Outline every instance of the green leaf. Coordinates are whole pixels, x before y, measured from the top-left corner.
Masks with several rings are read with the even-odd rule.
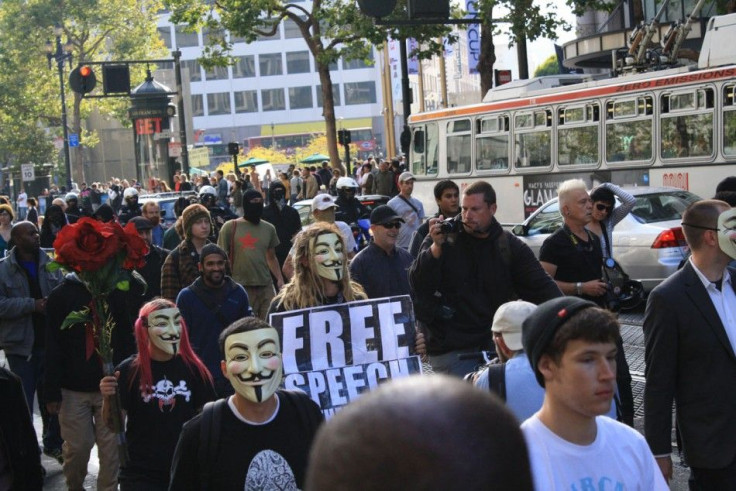
[[[55,272],[62,268],[61,264],[58,263],[54,261],[49,263],[46,266],[46,270],[49,272]]]
[[[84,324],[92,321],[92,317],[90,311],[88,307],[87,307],[80,311],[74,311],[68,314],[64,320],[60,328],[62,330],[68,329],[74,325],[79,324]]]
[[[117,281],[116,288],[119,290],[128,292],[130,288],[130,282],[127,280],[123,280],[118,282]]]

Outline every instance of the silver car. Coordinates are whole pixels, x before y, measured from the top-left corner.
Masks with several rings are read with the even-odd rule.
[[[680,263],[687,255],[687,247],[681,226],[681,215],[690,203],[700,200],[697,195],[677,188],[659,187],[638,187],[625,189],[636,198],[636,203],[631,213],[615,226],[613,234],[613,247],[614,257],[631,279],[640,281],[648,292],[675,271]],[[521,224],[514,226],[511,231],[528,245],[538,258],[542,243],[548,236],[562,226],[562,218],[559,212],[558,199],[554,198],[543,205]]]

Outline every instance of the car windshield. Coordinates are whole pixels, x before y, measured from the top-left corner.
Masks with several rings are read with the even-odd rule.
[[[699,200],[698,196],[686,191],[669,191],[663,192],[636,196],[636,202],[631,213],[640,223],[653,223],[681,219],[683,213],[689,204]]]

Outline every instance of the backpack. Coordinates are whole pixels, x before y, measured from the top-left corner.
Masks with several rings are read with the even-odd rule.
[[[497,364],[491,364],[487,366],[488,375],[489,390],[497,395],[505,402],[506,400],[506,386],[505,375],[506,363],[499,363]]]
[[[199,465],[200,489],[205,490],[209,489],[210,472],[212,468],[217,454],[216,450],[220,439],[222,417],[227,405],[228,398],[206,403],[202,411],[202,417],[200,425],[199,444],[197,459]],[[312,434],[316,434],[317,427],[322,423],[321,418],[315,418],[315,413],[307,410],[307,402],[309,396],[300,391],[282,389],[277,392],[284,395],[282,401],[287,402],[295,407],[301,424],[310,430]]]

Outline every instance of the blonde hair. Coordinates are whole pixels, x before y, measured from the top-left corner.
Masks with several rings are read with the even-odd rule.
[[[587,192],[587,187],[585,183],[582,179],[571,179],[563,182],[559,185],[558,190],[558,199],[561,205],[565,204],[570,194],[575,191],[581,190]]]
[[[345,251],[345,241],[336,225],[323,222],[318,222],[301,231],[295,238],[292,257],[295,273],[293,278],[281,291],[275,299],[278,307],[282,306],[286,311],[319,306],[325,297],[322,278],[316,273],[316,265],[311,247],[312,239],[324,234],[333,233],[338,237]],[[357,300],[366,299],[367,296],[360,285],[350,279],[347,263],[347,250],[346,256],[343,262],[341,279],[338,283],[342,294],[346,302]]]

